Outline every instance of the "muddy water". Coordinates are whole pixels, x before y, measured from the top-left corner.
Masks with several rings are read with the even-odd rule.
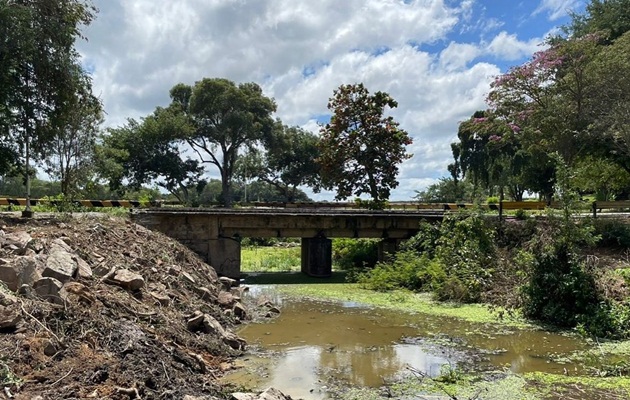
[[[312,400],[326,399],[326,389],[332,378],[354,386],[378,387],[409,372],[408,365],[432,376],[438,375],[442,366],[448,364],[465,368],[484,369],[508,369],[517,373],[536,371],[562,373],[565,369],[575,373],[576,365],[562,364],[551,361],[555,356],[586,348],[586,344],[581,339],[545,332],[508,329],[493,325],[476,324],[448,318],[418,314],[409,314],[367,307],[354,303],[337,303],[298,299],[283,299],[276,297],[276,302],[281,303],[282,315],[267,323],[248,324],[238,333],[257,349],[243,360],[244,367],[227,378],[233,383],[260,388],[274,386],[297,398]],[[271,287],[253,287],[251,293],[255,296],[277,296]]]

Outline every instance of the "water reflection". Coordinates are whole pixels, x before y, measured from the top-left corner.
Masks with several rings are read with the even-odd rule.
[[[523,372],[533,371],[560,372],[572,366],[550,362],[550,354],[566,353],[587,347],[580,339],[542,332],[499,330],[493,325],[472,324],[453,319],[418,314],[414,315],[366,307],[356,303],[332,303],[309,300],[281,299],[269,288],[252,287],[249,295],[269,297],[282,304],[282,315],[268,323],[245,325],[239,334],[249,342],[280,355],[265,363],[269,376],[264,378],[258,371],[248,375],[244,370],[229,379],[234,382],[249,383],[254,377],[259,388],[274,386],[298,398],[309,400],[325,399],[326,385],[331,377],[357,386],[378,387],[399,376],[409,366],[433,376],[439,375],[442,365],[463,362],[485,363],[488,367]],[[257,362],[250,356],[249,364]]]

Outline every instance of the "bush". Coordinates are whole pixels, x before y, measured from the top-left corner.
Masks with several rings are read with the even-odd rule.
[[[359,273],[362,270],[374,268],[378,260],[378,240],[374,239],[347,239],[333,239],[333,252],[332,256],[334,264],[343,270]]]
[[[533,248],[528,283],[522,288],[525,296],[523,307],[524,314],[529,317],[543,322],[565,327],[574,327],[579,323],[588,324],[587,317],[596,310],[600,302],[600,298],[597,292],[594,277],[585,270],[584,263],[570,244],[561,242],[537,243]]]
[[[597,245],[603,247],[626,248],[630,247],[630,224],[617,219],[608,219],[600,218],[594,220],[594,224],[595,232],[600,238]]]
[[[496,251],[493,230],[481,213],[463,213],[447,216],[439,227],[425,223],[421,224],[419,233],[402,246],[401,251],[397,253],[391,261],[379,264],[373,269],[362,274],[359,279],[365,286],[377,290],[390,290],[396,287],[400,287],[416,291],[432,291],[439,300],[452,300],[462,302],[474,302],[479,300],[482,293],[489,283],[492,273]]]
[[[460,214],[446,217],[441,225],[441,235],[438,241],[435,256],[445,267],[445,271],[448,278],[443,287],[440,286],[436,293],[441,300],[452,300],[464,302],[474,302],[479,301],[482,291],[489,285],[495,263],[496,249],[494,230],[485,217],[479,211],[468,214]]]
[[[417,291],[431,291],[435,289],[436,284],[440,285],[446,278],[443,266],[440,263],[430,259],[426,256],[419,256],[415,252],[409,251],[399,251],[390,262],[379,263],[372,269],[359,274],[357,280],[366,288],[378,291],[389,291],[398,288],[402,288]]]

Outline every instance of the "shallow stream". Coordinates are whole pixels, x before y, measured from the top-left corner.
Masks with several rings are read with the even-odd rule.
[[[249,342],[252,350],[239,361],[244,366],[227,377],[228,382],[260,389],[273,386],[296,398],[311,400],[327,399],[329,384],[342,381],[346,385],[364,387],[379,387],[409,373],[409,366],[431,376],[438,376],[445,365],[466,370],[509,370],[516,373],[539,371],[543,372],[580,374],[580,366],[556,361],[560,356],[590,347],[585,341],[577,337],[542,331],[513,329],[493,324],[471,323],[452,318],[421,314],[410,314],[366,306],[350,302],[330,302],[279,296],[273,286],[252,286],[248,296],[264,296],[272,299],[282,310],[280,316],[267,322],[247,324],[237,333]]]

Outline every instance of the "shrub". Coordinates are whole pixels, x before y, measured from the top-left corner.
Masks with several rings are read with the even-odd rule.
[[[608,219],[600,218],[594,220],[595,233],[600,236],[597,246],[605,247],[626,248],[630,247],[630,224],[617,219]]]
[[[482,292],[489,283],[492,273],[496,251],[492,228],[480,213],[462,213],[446,217],[439,227],[421,223],[419,233],[402,246],[401,250],[388,262],[380,263],[373,269],[362,274],[359,279],[365,286],[377,290],[390,290],[396,287],[401,287],[416,291],[433,291],[438,299],[465,302],[478,301]]]
[[[440,285],[446,278],[443,267],[440,263],[430,259],[426,256],[418,256],[414,251],[399,251],[390,262],[379,263],[372,269],[359,274],[357,280],[366,288],[378,291],[389,291],[398,288],[402,288],[417,291],[432,291],[436,285]]]
[[[479,301],[482,291],[489,285],[495,263],[496,247],[494,236],[494,230],[480,212],[474,212],[469,214],[460,214],[453,216],[449,216],[442,222],[440,231],[441,235],[438,241],[435,256],[445,267],[445,272],[448,277],[444,287],[440,287],[436,293],[440,299],[467,302]]]
[[[378,240],[372,239],[347,239],[333,239],[333,263],[341,269],[348,271],[353,271],[357,272],[361,270],[374,268],[378,260]]]

